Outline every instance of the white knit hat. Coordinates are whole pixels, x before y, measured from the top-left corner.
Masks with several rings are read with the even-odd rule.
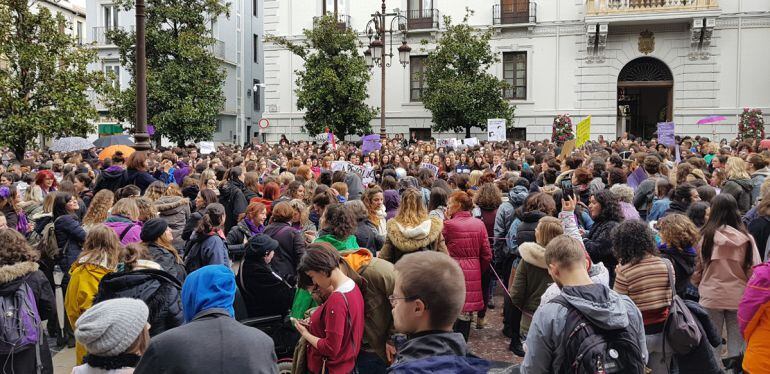
[[[84,345],[89,354],[104,356],[116,356],[126,351],[138,337],[145,327],[149,313],[148,308],[143,301],[129,298],[118,298],[100,302],[94,305],[78,318],[74,333],[77,341]]]

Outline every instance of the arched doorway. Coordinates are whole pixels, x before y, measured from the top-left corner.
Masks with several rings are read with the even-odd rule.
[[[641,57],[631,61],[624,66],[619,75],[617,91],[618,111],[618,136],[621,136],[624,131],[638,137],[649,139],[656,130],[657,123],[671,121],[672,117],[673,95],[673,76],[669,68],[660,60],[649,57]]]

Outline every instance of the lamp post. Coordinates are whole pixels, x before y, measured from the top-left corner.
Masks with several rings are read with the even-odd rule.
[[[135,144],[134,148],[137,150],[149,150],[151,147],[146,125],[147,119],[147,103],[146,80],[146,64],[145,41],[145,4],[144,0],[136,0],[136,64],[136,111],[134,135]]]
[[[407,31],[407,18],[400,14],[397,9],[387,14],[385,0],[382,0],[381,11],[378,11],[371,15],[372,19],[368,22],[366,27],[368,37],[370,41],[368,50],[363,53],[367,64],[370,68],[377,64],[381,69],[381,87],[380,126],[380,135],[382,140],[386,139],[387,135],[385,125],[386,120],[385,109],[385,94],[386,68],[390,66],[393,56],[393,33],[396,32],[402,33],[403,37],[401,45],[397,49],[399,53],[399,61],[405,69],[409,61],[409,56],[411,49],[407,43],[406,37]],[[392,17],[389,30],[385,28],[386,17]],[[385,40],[388,35],[390,36],[390,44]],[[389,45],[389,51],[386,53],[385,47]]]

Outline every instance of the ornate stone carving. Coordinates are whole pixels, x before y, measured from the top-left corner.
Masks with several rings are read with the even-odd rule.
[[[654,33],[648,30],[646,30],[641,32],[638,41],[638,51],[646,55],[653,52],[655,48],[655,42]]]

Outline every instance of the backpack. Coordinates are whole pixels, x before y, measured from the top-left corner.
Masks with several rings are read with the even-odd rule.
[[[702,338],[701,331],[698,322],[682,299],[675,293],[674,270],[672,265],[668,259],[662,258],[666,265],[670,284],[672,291],[672,303],[669,309],[669,314],[664,324],[663,332],[666,340],[675,353],[682,355],[688,354],[699,345]],[[664,355],[666,345],[664,343]]]
[[[570,304],[564,296],[560,295],[548,302],[560,304],[568,309],[564,331],[566,335],[563,341],[565,349],[565,357],[558,371],[560,373],[623,373],[644,374],[646,362],[641,354],[641,348],[638,344],[637,337],[633,336],[629,328],[609,330],[598,328],[579,311]]]
[[[43,258],[52,259],[58,258],[62,253],[62,249],[59,245],[58,241],[56,237],[55,226],[56,221],[52,221],[45,225],[41,233],[34,238],[30,235],[30,243],[31,245],[33,240],[37,242],[34,245]],[[65,244],[65,250],[68,240]]]
[[[23,278],[21,284],[15,292],[0,297],[0,313],[4,318],[0,319],[0,354],[5,355],[10,355],[21,351],[32,345],[36,346],[38,356],[39,358],[39,345],[42,337],[41,322],[33,291]]]

